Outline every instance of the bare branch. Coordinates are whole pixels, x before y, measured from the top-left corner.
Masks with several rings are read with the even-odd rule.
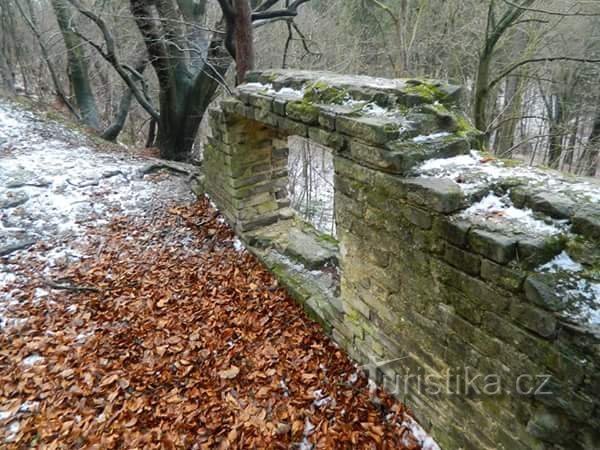
[[[490,90],[494,87],[507,76],[520,67],[531,63],[548,62],[563,61],[584,63],[589,64],[593,64],[600,63],[600,59],[584,58],[568,57],[564,57],[546,57],[534,58],[523,60],[512,65],[507,69],[503,71],[500,75],[491,81],[488,88]]]
[[[595,17],[600,16],[600,13],[584,13],[580,12],[570,13],[566,13],[555,11],[546,10],[526,7],[519,5],[508,0],[502,0],[507,4],[515,8],[517,8],[531,12],[539,13],[549,15],[565,17],[579,16],[580,17]],[[572,5],[573,8],[576,5]]]
[[[103,19],[91,11],[82,6],[78,0],[68,0],[79,12],[97,25],[101,32],[104,38],[106,46],[106,52],[101,47],[90,40],[79,34],[84,40],[99,52],[102,57],[112,65],[132,92],[138,102],[151,116],[157,120],[159,119],[159,114],[150,102],[148,98],[140,92],[135,83],[123,65],[119,62],[116,51],[115,42],[112,35]]]

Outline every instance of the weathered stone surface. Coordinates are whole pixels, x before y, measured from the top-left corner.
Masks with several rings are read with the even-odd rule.
[[[514,302],[511,306],[511,316],[524,326],[543,337],[550,338],[555,335],[557,327],[557,319],[552,315],[539,309],[526,304],[518,302]]]
[[[321,268],[328,264],[334,263],[337,259],[337,250],[335,246],[325,241],[319,241],[315,235],[296,229],[291,229],[288,238],[289,241],[285,253],[301,262],[304,266],[311,270]]]
[[[407,174],[417,165],[429,159],[450,157],[462,154],[467,153],[470,147],[468,141],[461,137],[451,137],[453,136],[430,140],[425,144],[417,143],[411,140],[406,140],[406,137],[388,142],[383,153],[383,157],[387,164],[385,167],[392,173]]]
[[[591,239],[600,240],[600,212],[598,209],[594,210],[587,208],[585,209],[578,210],[572,219],[573,227],[573,231],[586,237]]]
[[[459,186],[455,183],[447,179],[425,178],[405,178],[402,182],[406,187],[408,200],[423,206],[431,207],[435,211],[443,213],[448,213],[456,211],[462,207],[462,192]]]
[[[442,216],[436,218],[433,228],[437,235],[438,235],[443,239],[451,243],[460,247],[465,247],[467,243],[467,234],[472,225],[465,220],[451,219]]]
[[[432,214],[431,214],[425,210],[407,205],[407,206],[402,207],[402,213],[405,218],[411,223],[425,230],[431,229],[433,220]]]
[[[395,122],[386,118],[370,117],[352,117],[338,116],[336,120],[336,131],[343,133],[350,136],[356,137],[370,143],[381,145],[395,139],[399,136],[399,125]]]
[[[570,198],[563,194],[559,194],[548,192],[540,192],[528,199],[527,204],[534,210],[547,214],[552,217],[558,219],[569,219],[576,208],[576,203]]]
[[[445,247],[444,259],[455,267],[459,268],[469,274],[474,275],[479,275],[481,264],[481,258],[477,255],[464,251],[456,247],[447,244]]]
[[[318,123],[319,111],[317,107],[306,102],[300,101],[295,101],[287,104],[286,111],[286,115],[290,118],[310,125],[314,125]]]
[[[516,246],[517,240],[513,237],[478,229],[471,229],[468,235],[468,243],[476,252],[492,260],[501,264],[506,264],[514,258],[516,253]]]
[[[526,279],[524,287],[527,298],[529,300],[535,304],[551,311],[559,312],[565,309],[567,305],[565,301],[558,295],[555,286],[555,278],[550,274],[533,274]]]
[[[484,258],[481,265],[481,275],[483,279],[509,290],[516,292],[520,291],[526,275],[516,268],[510,268],[495,263]]]
[[[559,238],[531,237],[523,238],[520,237],[517,245],[517,255],[521,263],[525,263],[528,267],[533,268],[545,263],[561,252],[563,247],[563,241]]]

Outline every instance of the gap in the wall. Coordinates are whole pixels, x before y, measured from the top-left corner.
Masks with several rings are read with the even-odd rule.
[[[289,196],[292,208],[296,210],[303,219],[315,227],[318,231],[332,236],[336,235],[334,212],[334,167],[332,150],[301,137],[291,135],[288,139],[289,152],[288,163],[289,176],[288,181]]]

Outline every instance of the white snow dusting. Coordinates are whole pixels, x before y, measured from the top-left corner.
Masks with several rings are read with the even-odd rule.
[[[43,357],[38,354],[32,354],[22,360],[23,365],[28,366],[32,366],[37,364],[43,361],[44,359]]]
[[[491,192],[487,196],[464,211],[459,216],[463,218],[467,218],[480,217],[495,223],[506,223],[526,231],[541,235],[550,236],[558,234],[563,231],[558,224],[548,224],[543,221],[536,218],[532,210],[528,208],[521,209],[514,207],[508,195],[500,197]]]
[[[246,247],[245,246],[240,239],[236,237],[233,241],[233,245],[234,249],[238,252],[240,252],[244,251]]]
[[[439,133],[435,133],[428,135],[420,135],[413,138],[412,141],[416,143],[423,143],[435,141],[449,136],[451,135],[451,133],[445,132],[437,132]]]
[[[513,167],[507,166],[505,162],[491,158],[487,158],[477,151],[472,151],[467,155],[463,155],[447,158],[432,159],[424,162],[415,169],[416,174],[426,177],[447,178],[460,183],[462,190],[466,193],[473,193],[485,185],[508,178],[514,178],[526,180],[544,190],[558,194],[562,193],[569,194],[582,201],[600,202],[600,185],[585,181],[575,181],[566,178],[557,173],[545,171],[530,166],[520,165]],[[466,175],[469,179],[467,181],[463,180]]]
[[[564,251],[563,251],[549,262],[539,267],[537,270],[541,272],[556,273],[557,271],[576,272],[580,272],[583,270],[583,266],[575,261]]]
[[[439,446],[432,437],[428,435],[422,427],[411,417],[405,414],[402,425],[409,429],[417,441],[421,446],[423,450],[441,450]],[[404,444],[409,445],[408,441]]]

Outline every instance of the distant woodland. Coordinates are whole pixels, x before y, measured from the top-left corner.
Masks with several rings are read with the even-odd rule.
[[[549,0],[97,0],[0,0],[0,84],[7,95],[24,95],[72,116],[107,140],[159,148],[162,157],[185,161],[198,151],[204,115],[210,103],[236,86],[250,68],[297,68],[400,78],[421,77],[447,79],[465,86],[464,105],[474,124],[487,135],[485,145],[498,156],[512,157],[578,174],[592,176],[598,173],[600,143],[600,4],[595,1]]]

